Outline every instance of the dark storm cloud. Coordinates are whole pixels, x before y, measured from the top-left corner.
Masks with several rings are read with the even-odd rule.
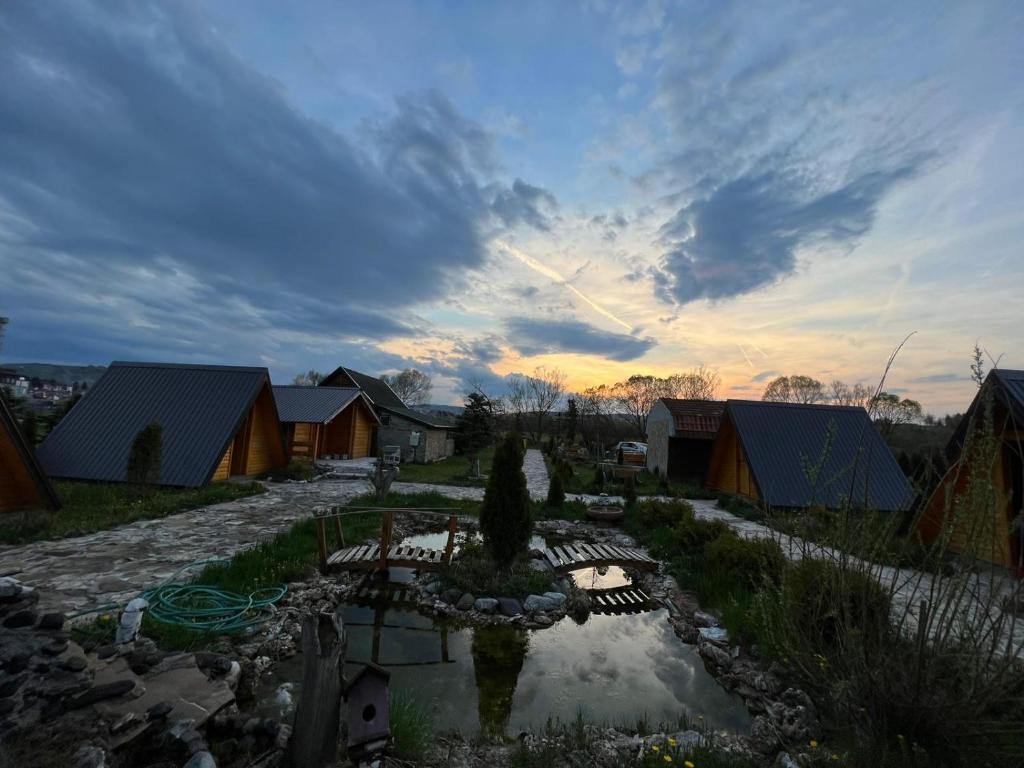
[[[776,172],[732,180],[710,194],[681,209],[661,229],[662,240],[671,247],[663,257],[658,283],[665,296],[682,303],[704,298],[729,298],[763,286],[794,272],[796,250],[820,242],[850,248],[871,229],[879,202],[896,184],[913,176],[922,162],[918,160],[899,167],[864,174],[833,191],[808,198],[801,180]]]
[[[604,331],[585,323],[573,320],[550,320],[521,317],[506,319],[506,326],[509,333],[508,344],[526,356],[562,352],[603,356],[616,361],[627,361],[639,358],[656,345],[656,341],[649,337],[640,338],[635,336]]]
[[[177,347],[145,329],[165,323],[175,335],[201,328],[197,342],[232,344],[207,332],[227,315],[232,333],[269,329],[378,339],[415,332],[406,304],[439,299],[461,285],[460,273],[484,263],[483,229],[493,225],[495,196],[511,223],[545,224],[539,207],[554,204],[549,193],[517,180],[510,190],[488,178],[496,166],[489,136],[435,92],[398,99],[392,117],[367,125],[359,146],[287,103],[278,86],[240,62],[184,5],[133,3],[8,3],[0,6],[0,158],[0,266],[19,279],[0,285],[0,300],[27,333],[40,304],[64,304],[65,312],[109,339],[96,353],[132,336],[154,343],[151,354],[177,354]],[[176,281],[173,296],[159,286],[169,269]]]
[[[526,224],[538,230],[550,231],[551,223],[548,212],[556,210],[558,206],[556,198],[545,189],[528,184],[516,178],[511,188],[498,192],[492,205],[493,211],[507,227],[512,227],[520,223]]]

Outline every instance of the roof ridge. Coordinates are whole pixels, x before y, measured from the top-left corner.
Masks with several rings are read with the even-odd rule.
[[[107,368],[120,367],[149,368],[155,368],[189,370],[212,370],[248,372],[263,372],[269,374],[269,369],[265,366],[239,366],[220,364],[161,363],[157,362],[130,361],[112,361]]]
[[[863,406],[851,405],[839,405],[826,402],[814,403],[796,403],[777,401],[738,399],[730,398],[725,402],[731,404],[799,408],[840,410],[867,411]]]

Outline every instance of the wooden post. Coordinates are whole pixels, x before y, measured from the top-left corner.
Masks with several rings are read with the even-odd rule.
[[[448,538],[446,544],[444,556],[444,561],[449,564],[450,564],[452,558],[456,533],[457,531],[457,515],[450,515],[448,523]]]
[[[390,509],[384,511],[382,522],[380,544],[379,567],[382,569],[387,569],[387,553],[391,546],[393,531],[395,511]]]
[[[334,516],[335,531],[338,549],[344,549],[345,545],[344,537],[340,515],[336,513]]]
[[[315,518],[315,522],[317,534],[319,551],[320,567],[321,573],[327,574],[328,562],[328,550],[326,537],[324,517],[318,514]]]
[[[294,731],[289,743],[286,765],[292,768],[317,768],[336,764],[341,707],[343,669],[346,646],[346,639],[341,619],[336,613],[310,614],[303,616],[302,629],[303,666],[302,687],[294,719]]]

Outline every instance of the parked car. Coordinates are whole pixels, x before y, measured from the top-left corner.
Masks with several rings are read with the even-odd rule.
[[[646,455],[648,448],[647,444],[645,443],[629,441],[618,442],[612,449],[612,453],[617,454],[619,450],[626,452],[638,452]]]

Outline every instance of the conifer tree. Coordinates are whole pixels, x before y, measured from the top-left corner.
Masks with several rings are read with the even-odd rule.
[[[513,563],[516,557],[527,549],[532,528],[530,501],[525,476],[522,471],[523,455],[520,438],[514,434],[508,434],[497,446],[480,514],[480,524],[485,546],[499,567],[506,569]]]
[[[143,489],[156,485],[160,482],[162,460],[162,427],[157,423],[151,423],[138,432],[133,442],[129,456],[126,471],[126,482]]]

